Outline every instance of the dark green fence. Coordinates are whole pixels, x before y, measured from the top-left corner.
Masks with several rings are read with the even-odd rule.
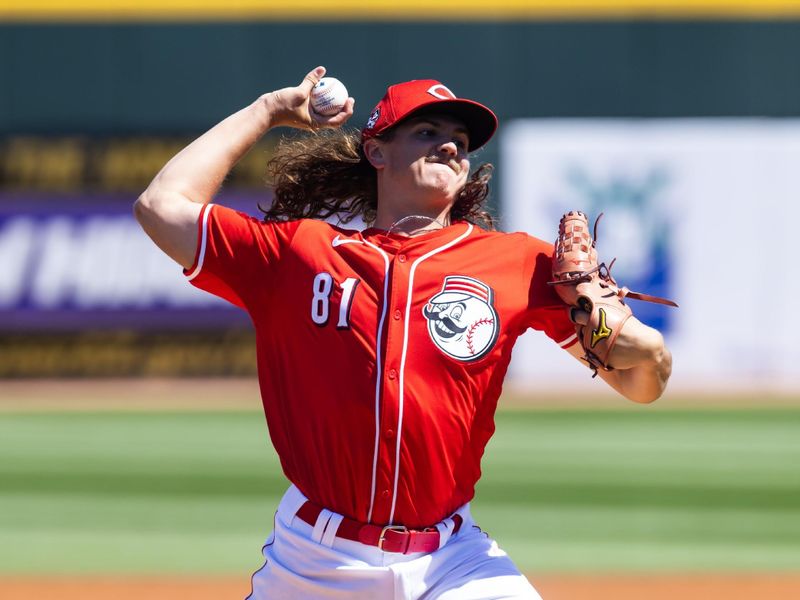
[[[226,24],[0,25],[0,134],[141,133],[171,134],[198,131],[267,90],[294,83],[310,68],[321,62],[346,83],[358,101],[356,121],[361,124],[388,83],[414,78],[440,78],[459,95],[481,99],[496,109],[501,118],[528,116],[686,116],[741,115],[794,116],[800,114],[800,21],[727,21],[711,22],[643,21],[633,22],[411,23],[278,23]]]

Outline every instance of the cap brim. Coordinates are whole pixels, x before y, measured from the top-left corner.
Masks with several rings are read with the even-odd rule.
[[[475,101],[464,99],[454,99],[452,100],[434,100],[429,103],[421,105],[405,115],[390,127],[394,127],[412,117],[417,117],[429,113],[443,113],[452,115],[464,122],[467,127],[469,135],[469,152],[474,151],[486,144],[494,134],[498,126],[498,120],[495,114],[489,108]]]

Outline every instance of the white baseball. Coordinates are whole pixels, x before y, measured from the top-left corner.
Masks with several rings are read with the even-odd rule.
[[[331,77],[324,77],[312,88],[310,100],[313,110],[320,115],[331,116],[338,114],[342,109],[348,98],[348,92],[346,88],[338,79]]]

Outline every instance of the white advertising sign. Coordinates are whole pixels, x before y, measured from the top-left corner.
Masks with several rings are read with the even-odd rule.
[[[605,212],[598,229],[599,258],[607,263],[618,257],[612,272],[618,281],[632,289],[675,299],[681,305],[678,310],[631,300],[635,315],[663,331],[674,357],[673,386],[711,389],[747,387],[768,390],[800,390],[800,351],[796,342],[795,303],[800,294],[797,227],[800,222],[800,120],[741,119],[672,119],[668,120],[529,120],[510,122],[501,133],[501,220],[505,231],[525,231],[549,241],[554,239],[562,212],[581,209],[592,217]],[[528,333],[519,341],[509,373],[510,384],[525,387],[559,385],[571,380],[582,386],[582,367],[541,334]]]

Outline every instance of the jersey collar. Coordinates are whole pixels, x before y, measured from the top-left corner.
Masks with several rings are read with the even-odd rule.
[[[408,236],[396,233],[391,233],[385,230],[376,228],[368,228],[361,232],[362,237],[367,241],[383,247],[408,249],[449,242],[464,233],[469,224],[464,221],[458,221],[446,227],[426,232],[416,236]]]

